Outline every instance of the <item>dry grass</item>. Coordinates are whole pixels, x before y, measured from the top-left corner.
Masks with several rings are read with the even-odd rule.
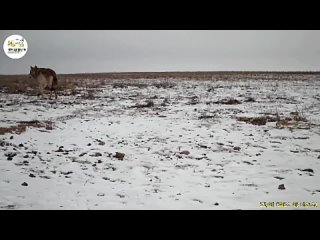
[[[61,80],[65,78],[74,79],[80,78],[91,79],[116,80],[124,80],[147,79],[172,80],[192,79],[193,80],[241,80],[245,79],[252,80],[306,80],[311,78],[309,76],[320,75],[320,72],[243,72],[237,71],[219,72],[214,72],[133,72],[111,73],[103,73],[81,74],[76,74],[60,75]]]
[[[5,135],[3,134],[10,133],[21,134],[21,133],[26,131],[26,126],[22,125],[18,124],[20,125],[8,127],[0,127],[0,135]]]
[[[302,113],[302,111],[300,112],[297,111],[295,112],[290,113],[290,114],[292,118],[292,120],[296,121],[300,122],[299,121],[303,122],[307,122],[306,116],[305,118],[303,111]]]
[[[294,128],[300,129],[298,128],[305,129],[309,129],[310,127],[310,126],[306,118],[302,112],[292,112],[291,114],[290,112],[290,117],[286,117],[285,119],[279,119],[276,123],[277,128],[283,128],[296,129]]]
[[[39,94],[37,81],[31,78],[27,75],[0,75],[0,91],[5,93],[16,94],[38,95]],[[98,88],[106,84],[107,81],[102,79],[97,79],[92,77],[91,79],[86,79],[84,75],[80,75],[76,77],[72,75],[58,75],[58,85],[57,90],[59,94],[68,95],[74,95],[79,93],[79,89],[82,88],[87,89]]]
[[[220,80],[229,80],[234,81],[246,79],[247,80],[307,80],[316,75],[320,75],[320,72],[144,72],[135,72],[133,73],[107,73],[75,74],[58,74],[58,91],[69,89],[75,89],[79,87],[89,87],[91,88],[98,87],[114,80],[125,80],[148,79],[158,79],[163,81],[163,83],[157,83],[153,86],[160,88],[170,88],[175,86],[166,82],[169,80],[211,80],[215,81]],[[0,75],[0,90],[4,92],[13,93],[23,93],[27,91],[27,89],[37,89],[37,82],[29,77],[28,75]],[[121,85],[115,85],[115,87],[125,87]],[[144,87],[140,85],[136,87]]]
[[[240,121],[252,124],[252,125],[256,125],[260,126],[262,125],[266,125],[267,121],[267,118],[265,117],[238,117],[237,120]]]
[[[44,128],[47,130],[52,130],[53,128],[53,123],[48,121],[44,122],[34,121],[22,121],[18,123],[19,124],[15,126],[5,127],[0,127],[0,135],[5,135],[3,134],[9,133],[20,134],[26,131],[27,127],[40,128]]]
[[[120,83],[113,83],[112,86],[114,88],[121,88],[136,87],[141,89],[143,88],[147,88],[148,86],[148,84],[141,83],[127,82],[126,83],[122,82]]]

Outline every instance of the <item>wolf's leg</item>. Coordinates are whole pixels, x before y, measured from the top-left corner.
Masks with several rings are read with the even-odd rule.
[[[38,90],[39,90],[38,96],[41,98],[42,94],[42,91],[40,85]]]
[[[42,87],[39,87],[39,91],[41,95],[41,98],[44,99],[44,95]]]
[[[50,90],[50,101],[52,98],[52,90]]]
[[[55,99],[57,99],[57,90],[55,88],[54,92],[55,90]]]

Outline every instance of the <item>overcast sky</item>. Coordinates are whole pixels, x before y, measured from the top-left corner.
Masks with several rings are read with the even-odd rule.
[[[27,40],[29,48],[27,53],[22,59],[14,60],[7,57],[2,48],[0,56],[0,74],[19,74],[28,73],[31,65],[53,68],[58,73],[109,72],[173,71],[196,71],[239,70],[285,70],[289,71],[320,70],[320,30],[308,31],[264,31],[260,30],[250,31],[219,31],[215,30],[205,31],[182,31],[178,30],[162,31],[157,30],[137,31],[131,31],[123,30],[119,31],[101,30],[97,31],[51,30],[31,30],[0,30],[0,38],[2,46],[6,37],[12,34],[22,35]]]

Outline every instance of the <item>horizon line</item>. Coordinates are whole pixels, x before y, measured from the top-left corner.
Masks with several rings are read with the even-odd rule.
[[[66,72],[56,73],[59,75],[69,75],[76,74],[74,75],[81,74],[125,74],[146,73],[320,73],[320,70],[214,70],[210,71],[206,70],[194,71],[188,71],[178,70],[176,71],[124,71],[104,72],[85,72],[65,73]],[[1,76],[12,75],[12,76],[17,75],[28,75],[28,73],[23,74],[21,73],[14,73],[6,74],[0,73]]]

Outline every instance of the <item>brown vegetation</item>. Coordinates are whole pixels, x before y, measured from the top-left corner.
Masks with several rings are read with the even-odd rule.
[[[267,118],[265,117],[238,117],[237,120],[240,121],[241,121],[255,125],[261,126],[262,125],[266,125],[267,121]]]
[[[7,133],[11,133],[20,134],[26,131],[27,127],[41,128],[45,128],[47,130],[51,130],[53,129],[52,124],[53,126],[52,122],[48,122],[30,121],[22,121],[18,123],[18,125],[7,127],[0,127],[0,135],[3,135]]]
[[[315,75],[320,75],[320,72],[143,72],[134,72],[132,73],[94,73],[72,74],[58,74],[58,91],[69,89],[73,91],[78,87],[94,88],[108,83],[114,80],[131,80],[140,79],[179,80],[210,80],[214,81],[221,80],[229,80],[233,81],[244,80],[306,80]],[[10,93],[24,93],[35,94],[34,90],[38,87],[37,83],[34,79],[30,79],[28,75],[0,75],[0,91]],[[175,86],[171,84],[161,83],[157,83],[153,86],[160,88],[170,88]],[[115,85],[114,87],[123,87],[127,86],[120,83],[119,85]],[[137,87],[142,87],[144,86],[137,85]]]

